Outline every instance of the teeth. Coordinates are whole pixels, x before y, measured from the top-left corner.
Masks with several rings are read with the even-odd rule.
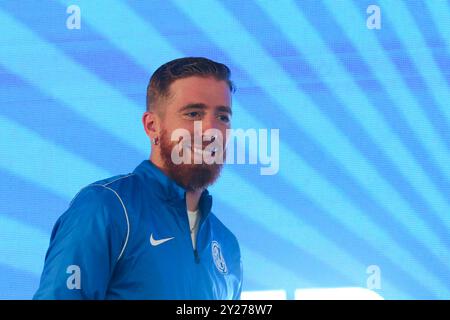
[[[200,149],[194,147],[193,150],[194,148],[194,153],[201,155],[203,155],[204,150]],[[211,150],[211,153],[212,155],[216,153],[218,149],[216,148],[215,148]]]
[[[194,149],[194,160],[196,156],[197,157],[200,159],[203,159],[203,151],[201,149],[195,148]]]

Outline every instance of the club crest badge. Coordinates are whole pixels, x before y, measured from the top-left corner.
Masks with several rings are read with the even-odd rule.
[[[218,242],[216,241],[212,241],[211,246],[212,251],[212,255],[215,265],[219,272],[226,274],[228,271],[226,263],[220,246]]]

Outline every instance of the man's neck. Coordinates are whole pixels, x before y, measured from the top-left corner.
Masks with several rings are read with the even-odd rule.
[[[199,208],[198,207],[199,200],[203,191],[203,189],[197,189],[199,190],[191,191],[186,191],[186,202],[187,210],[191,211],[195,211]]]
[[[190,191],[186,191],[186,202],[187,210],[191,211],[195,211],[199,208],[198,207],[199,200],[204,189],[197,189],[199,190]],[[159,168],[167,175],[167,173],[162,164],[163,163],[162,158],[155,154],[157,153],[152,153],[149,160],[155,165]]]

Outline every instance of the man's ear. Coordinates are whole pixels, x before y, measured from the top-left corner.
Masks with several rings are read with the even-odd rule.
[[[147,135],[152,140],[160,135],[160,119],[158,115],[154,112],[150,111],[146,111],[143,115],[142,118],[142,122],[144,126],[145,131]]]

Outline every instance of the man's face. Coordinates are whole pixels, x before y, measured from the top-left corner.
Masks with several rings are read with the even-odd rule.
[[[161,157],[168,174],[178,183],[190,191],[204,188],[213,183],[219,176],[222,165],[217,163],[207,164],[203,162],[199,164],[194,163],[193,156],[201,150],[206,153],[205,147],[213,141],[209,135],[203,139],[205,131],[212,129],[219,130],[223,139],[223,148],[220,153],[225,155],[226,137],[226,129],[230,128],[231,116],[231,96],[229,87],[227,83],[211,77],[206,78],[194,76],[174,81],[170,87],[171,96],[165,104],[161,123],[160,144]],[[175,164],[172,157],[174,148],[178,146],[178,141],[171,141],[172,132],[178,129],[184,129],[190,133],[191,141],[182,141],[189,146],[192,159],[191,164]],[[202,136],[202,146],[194,143],[194,134]],[[201,120],[201,132],[194,132],[194,123]]]

